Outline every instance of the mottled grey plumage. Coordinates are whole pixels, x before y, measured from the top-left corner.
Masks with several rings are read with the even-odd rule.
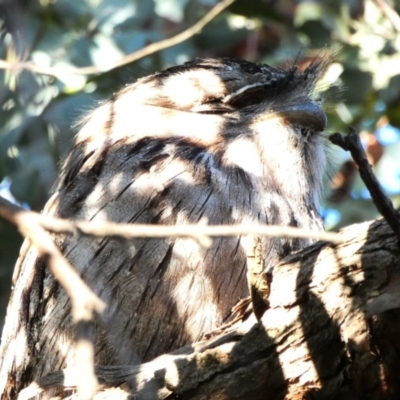
[[[320,187],[325,165],[322,133],[326,123],[325,116],[312,94],[323,67],[321,63],[313,63],[301,74],[294,67],[286,71],[267,66],[229,59],[200,59],[144,78],[124,89],[88,116],[64,165],[56,192],[46,206],[46,214],[78,220],[173,224],[193,224],[205,216],[211,224],[273,224],[297,226],[315,230],[323,229],[317,209]],[[233,305],[248,294],[246,279],[246,238],[216,238],[211,248],[204,250],[192,239],[143,239],[128,241],[82,237],[63,237],[56,239],[64,254],[108,305],[106,312],[96,322],[96,364],[138,363],[197,340],[206,332],[221,324]],[[16,272],[15,290],[6,323],[21,335],[18,347],[9,346],[11,338],[3,337],[1,355],[4,359],[0,380],[0,391],[5,373],[18,369],[25,371],[25,375],[16,377],[16,387],[46,373],[72,364],[70,305],[66,295],[30,249],[20,260]],[[262,242],[266,267],[271,266],[291,251],[309,244],[309,240],[263,238]],[[19,353],[24,352],[23,363]]]

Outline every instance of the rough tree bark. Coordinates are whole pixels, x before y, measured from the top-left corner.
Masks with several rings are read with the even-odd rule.
[[[346,242],[340,246],[320,242],[289,257],[274,269],[270,298],[270,306],[259,324],[250,319],[222,336],[188,346],[169,355],[165,355],[140,366],[97,367],[97,373],[103,389],[95,397],[99,399],[283,399],[393,399],[400,395],[400,261],[399,243],[394,233],[382,219],[351,226],[341,232]],[[50,396],[73,393],[76,377],[73,370],[52,373],[21,392],[19,398],[28,399],[41,393]]]

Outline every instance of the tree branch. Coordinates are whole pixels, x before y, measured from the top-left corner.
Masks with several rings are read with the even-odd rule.
[[[0,197],[0,217],[15,225],[24,237],[28,238],[60,284],[63,286],[71,300],[72,308],[72,317],[76,328],[75,355],[77,359],[77,363],[80,367],[78,391],[80,395],[80,399],[91,399],[97,387],[97,380],[94,374],[94,359],[93,355],[94,351],[93,342],[93,316],[94,312],[102,312],[106,306],[104,302],[95,295],[61,253],[51,237],[38,222],[41,218],[39,214],[27,211],[15,205]]]
[[[392,201],[387,197],[373,172],[359,138],[353,127],[349,127],[349,134],[345,136],[339,133],[330,134],[329,140],[345,150],[350,152],[359,169],[360,175],[371,195],[373,201],[377,209],[386,220],[389,225],[393,230],[400,241],[400,217],[398,212],[394,209]]]
[[[376,3],[383,13],[388,19],[391,23],[397,33],[400,33],[400,17],[399,15],[393,7],[385,0],[375,0]]]
[[[19,213],[29,217],[32,224],[39,224],[41,228],[53,233],[66,234],[82,234],[97,237],[108,237],[129,239],[136,238],[189,237],[199,242],[202,246],[207,247],[211,245],[211,237],[226,236],[255,235],[277,237],[310,238],[335,243],[341,243],[343,239],[335,233],[314,231],[292,227],[268,225],[253,226],[233,225],[219,225],[211,226],[207,225],[205,220],[200,221],[200,223],[195,225],[187,225],[173,226],[150,224],[130,224],[107,222],[93,222],[75,221],[45,216],[39,214],[31,211],[27,211],[15,205],[0,197],[0,217],[14,223],[12,220],[14,214]]]
[[[94,66],[90,66],[78,68],[66,68],[40,67],[29,61],[23,62],[10,63],[5,60],[0,60],[0,69],[15,70],[25,69],[38,74],[46,75],[58,78],[58,77],[68,75],[96,75],[104,73],[131,63],[160,51],[174,46],[187,40],[198,33],[219,14],[233,4],[235,0],[223,0],[215,6],[204,16],[192,26],[184,31],[174,36],[149,45],[139,50],[125,56],[113,65],[106,68],[101,68]]]

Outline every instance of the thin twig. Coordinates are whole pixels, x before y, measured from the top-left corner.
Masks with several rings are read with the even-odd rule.
[[[197,241],[203,246],[208,248],[211,244],[211,237],[250,235],[257,235],[275,237],[310,238],[335,243],[343,243],[344,239],[339,234],[327,232],[315,231],[286,226],[260,225],[247,226],[243,225],[207,225],[205,220],[200,221],[200,223],[193,225],[181,225],[173,226],[150,224],[140,224],[105,222],[93,222],[75,221],[45,216],[35,212],[25,210],[11,203],[4,199],[0,198],[0,216],[10,221],[6,214],[11,211],[14,213],[18,211],[29,217],[31,223],[35,224],[39,224],[41,228],[53,233],[70,234],[75,234],[79,233],[95,237],[106,237],[130,239],[137,238],[189,237]]]
[[[189,237],[197,241],[204,247],[209,247],[211,242],[209,237],[224,236],[235,236],[252,234],[265,236],[278,237],[311,238],[336,243],[342,243],[343,239],[338,235],[334,233],[324,232],[319,232],[292,227],[267,225],[252,226],[236,225],[218,225],[212,226],[201,223],[194,225],[169,226],[145,224],[126,224],[107,222],[74,222],[58,219],[43,219],[41,221],[42,226],[48,230],[57,233],[73,233],[77,231],[87,235],[99,237],[115,237],[128,239],[140,237],[142,238],[183,237]]]
[[[343,238],[335,233],[315,231],[310,230],[284,226],[264,225],[245,226],[243,225],[207,225],[205,220],[200,221],[200,223],[193,225],[181,225],[173,226],[149,224],[130,224],[107,222],[89,222],[73,221],[55,218],[45,217],[39,215],[39,222],[43,228],[54,233],[58,233],[73,234],[79,232],[86,235],[97,237],[109,237],[129,239],[138,238],[190,237],[200,243],[204,247],[208,247],[212,244],[210,237],[249,235],[247,234],[275,237],[309,238],[326,241],[334,243],[343,243]]]
[[[385,0],[375,0],[375,1],[385,16],[386,16],[393,26],[397,33],[400,33],[400,17],[399,15],[393,7]]]
[[[345,136],[339,133],[335,133],[329,136],[329,140],[345,150],[350,152],[359,169],[360,175],[371,195],[373,201],[376,207],[381,214],[400,240],[400,215],[395,209],[391,200],[387,197],[375,176],[369,163],[361,143],[359,137],[356,133],[354,128],[349,127],[349,134]]]
[[[0,60],[0,69],[14,70],[25,69],[35,73],[55,77],[70,75],[95,75],[108,72],[114,69],[131,63],[162,50],[169,48],[183,42],[193,36],[201,32],[202,29],[218,15],[236,1],[234,0],[223,0],[212,8],[208,13],[192,26],[184,31],[174,36],[149,45],[139,50],[125,56],[114,64],[104,68],[100,68],[96,66],[90,66],[78,68],[74,67],[68,68],[64,67],[60,68],[48,67],[42,67],[35,65],[32,61],[11,63],[4,60]]]
[[[46,263],[57,280],[63,287],[71,300],[72,310],[72,317],[76,327],[80,327],[83,323],[87,329],[93,318],[94,312],[102,312],[105,307],[104,302],[95,295],[61,253],[55,244],[52,238],[39,223],[40,218],[40,214],[27,211],[19,207],[0,197],[0,216],[17,227],[23,236],[29,239],[33,246],[37,249],[38,253]],[[90,335],[90,326],[88,330],[85,334],[79,329],[75,346],[75,353],[79,361],[78,366],[81,362],[81,384],[78,388],[78,394],[81,399],[91,399],[96,391],[97,385],[97,379],[94,373],[94,358],[86,355],[93,353],[93,335]],[[81,349],[85,350],[83,353]]]

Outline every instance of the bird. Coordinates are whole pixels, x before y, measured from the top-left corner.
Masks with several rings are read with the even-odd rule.
[[[125,87],[84,117],[72,148],[64,161],[55,191],[42,212],[46,215],[80,221],[176,225],[196,224],[205,219],[212,225],[283,225],[319,231],[324,227],[318,210],[326,160],[326,141],[323,134],[328,124],[318,84],[329,62],[324,58],[315,60],[301,71],[294,63],[285,69],[229,58],[199,58],[139,79]],[[59,235],[54,240],[64,255],[98,296],[107,304],[106,310],[95,319],[95,362],[100,365],[138,364],[201,339],[205,333],[221,325],[236,303],[249,295],[246,279],[246,237],[216,237],[208,249],[188,237],[122,239]],[[31,381],[52,371],[73,366],[73,327],[70,302],[65,292],[48,270],[33,248],[25,243],[14,276],[14,293],[7,315],[14,315],[13,337],[3,335],[0,353],[3,362],[0,387],[11,373],[15,392]],[[311,239],[262,237],[261,245],[265,268],[271,268],[287,255],[313,243]],[[18,349],[9,343],[18,337]]]

